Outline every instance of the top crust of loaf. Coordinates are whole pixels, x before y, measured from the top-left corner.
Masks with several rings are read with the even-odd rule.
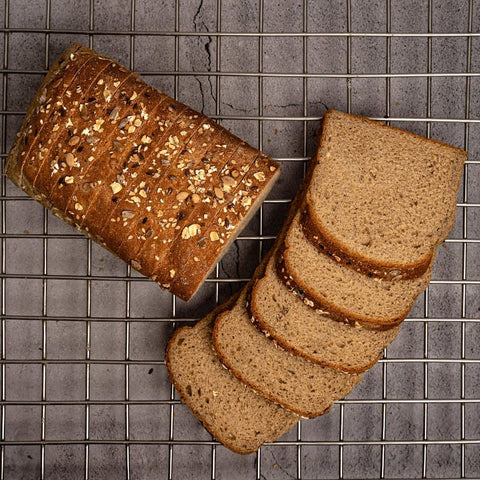
[[[13,182],[61,218],[182,299],[188,301],[202,283],[208,273],[267,193],[278,175],[279,165],[251,146],[252,160],[258,156],[257,185],[248,177],[240,176],[234,192],[229,193],[228,172],[223,176],[217,175],[227,161],[224,152],[236,151],[240,140],[214,121],[154,89],[116,62],[82,46],[74,45],[64,53],[47,75],[30,108],[19,135],[8,157],[6,172]],[[189,248],[203,233],[207,234],[198,263],[189,263],[189,271],[184,270],[185,261],[193,249]],[[185,225],[188,211],[185,204],[191,197],[204,217]],[[213,220],[219,223],[218,231],[209,229]],[[242,207],[234,209],[229,207],[239,201]],[[219,230],[228,219],[227,231]],[[209,169],[203,164],[211,163],[216,169]],[[185,227],[192,241],[186,241]],[[215,148],[220,144],[228,148]]]
[[[57,60],[46,75],[37,91],[33,100],[28,109],[20,130],[16,137],[15,141],[8,156],[6,161],[5,172],[10,179],[20,188],[22,188],[21,174],[22,162],[17,160],[20,156],[23,149],[27,146],[26,142],[29,135],[29,127],[35,117],[40,117],[38,116],[48,99],[46,95],[46,88],[51,86],[55,82],[59,75],[78,50],[82,48],[80,44],[72,44]]]
[[[319,165],[312,177],[306,198],[307,207],[302,223],[307,237],[322,251],[327,251],[340,263],[383,278],[413,278],[426,272],[431,261],[433,251],[447,236],[453,225],[457,192],[467,154],[462,150],[357,116],[331,110],[324,117],[322,134],[315,161]]]

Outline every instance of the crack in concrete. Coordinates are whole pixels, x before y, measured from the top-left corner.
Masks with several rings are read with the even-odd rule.
[[[207,58],[208,62],[207,67],[207,71],[211,72],[212,70],[212,57],[211,50],[212,38],[211,36],[207,36],[208,41],[204,44],[204,48],[207,54]],[[214,102],[216,102],[216,98],[213,91],[213,86],[210,76],[206,77],[210,87],[210,94]],[[202,23],[206,31],[209,32],[209,30],[207,26],[203,21]]]
[[[311,102],[312,104],[317,105],[321,105],[328,110],[329,110],[329,108],[324,102],[320,101],[315,101],[317,102]]]
[[[240,111],[244,113],[249,113],[256,112],[257,110],[257,108],[243,108],[237,107],[230,103],[223,101],[221,103],[229,107],[233,110]]]
[[[197,19],[200,14],[201,10],[203,6],[203,0],[200,0],[200,2],[196,12],[193,18],[193,22],[195,27],[195,31],[197,31]]]
[[[240,253],[238,243],[236,240],[235,242],[233,242],[234,251],[235,273],[236,276],[232,277],[231,276],[227,270],[225,269],[223,259],[222,262],[221,260],[219,265],[221,270],[227,279],[228,278],[240,278]]]
[[[208,26],[206,24],[203,20],[199,21],[204,2],[204,0],[200,0],[199,4],[193,18],[193,22],[195,31],[204,31],[209,32]],[[206,38],[206,42],[202,45],[207,55],[207,71],[212,71],[212,55],[211,46],[213,39],[209,34]],[[202,96],[202,113],[204,112],[205,104],[205,98],[203,89],[203,85],[201,80],[197,78],[197,82],[199,83],[201,96]],[[210,94],[214,102],[216,102],[216,98],[214,94],[213,85],[210,77],[206,77],[209,85]],[[201,44],[202,40],[202,36],[198,38],[198,43]]]
[[[239,246],[237,241],[235,241],[234,240],[233,245],[235,249],[235,256],[236,274],[236,278],[240,278],[240,255]]]
[[[201,96],[202,103],[201,110],[202,114],[204,111],[205,105],[205,101],[203,89],[203,85],[201,81],[198,77],[194,77],[196,80],[198,82]]]

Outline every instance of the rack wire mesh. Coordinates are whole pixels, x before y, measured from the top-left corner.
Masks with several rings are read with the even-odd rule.
[[[3,17],[0,40],[2,52],[1,156],[4,160],[30,99],[52,61],[71,41],[79,41],[115,57],[160,88],[208,114],[282,163],[283,174],[272,194],[190,305],[164,292],[42,209],[1,177],[1,380],[0,479],[89,478],[231,478],[480,478],[480,261],[479,195],[480,105],[476,93],[479,83],[480,6],[478,0],[375,0],[162,0],[5,0],[0,7]],[[338,403],[327,416],[302,422],[274,444],[264,446],[257,454],[244,457],[232,454],[209,436],[178,399],[166,375],[163,358],[166,342],[176,325],[196,320],[246,281],[275,236],[288,205],[305,172],[305,165],[315,146],[315,132],[327,107],[359,113],[464,148],[470,152],[458,198],[457,219],[453,232],[438,255],[430,288],[417,302],[395,343],[348,398]]]

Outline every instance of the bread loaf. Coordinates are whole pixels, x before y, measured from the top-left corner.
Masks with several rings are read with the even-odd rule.
[[[238,234],[270,189],[279,172],[279,165],[247,145],[212,120],[147,85],[143,81],[113,60],[75,44],[68,49],[50,70],[35,97],[7,160],[6,173],[13,182],[57,215],[184,300],[191,298],[215,264]],[[211,231],[212,222],[221,222],[228,216],[229,225],[228,233],[219,232],[220,242]],[[254,166],[257,175],[264,180],[255,185],[255,195],[251,194],[250,166]],[[243,169],[234,185],[226,185],[225,180],[235,169],[234,164]],[[249,202],[244,202],[238,210],[227,207],[240,200],[237,192],[249,192]],[[185,257],[199,258],[191,261],[187,272],[184,268]],[[202,238],[201,256],[197,254],[195,242]],[[188,238],[181,234],[187,226],[190,233]],[[243,155],[245,149],[252,153]]]

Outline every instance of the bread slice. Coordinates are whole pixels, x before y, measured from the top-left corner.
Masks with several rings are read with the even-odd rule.
[[[152,279],[169,279],[172,271],[178,272],[184,258],[170,257],[165,261],[156,261],[166,255],[164,243],[151,244],[147,253],[142,248],[147,239],[162,237],[164,228],[168,229],[170,242],[181,232],[178,222],[178,204],[169,200],[183,194],[185,185],[191,186],[187,177],[198,174],[194,166],[202,163],[203,154],[210,150],[215,157],[211,161],[221,169],[226,162],[223,152],[210,147],[221,141],[235,152],[240,140],[212,120],[147,85],[113,60],[83,47],[74,46],[54,67],[36,100],[8,157],[6,174],[18,185],[57,215],[126,261],[142,273],[154,272]],[[163,286],[187,301],[196,291],[229,242],[208,245],[196,269],[198,274],[185,280],[186,286],[175,291],[176,286],[161,282]],[[262,169],[274,168],[272,175],[267,175],[256,196],[231,226],[231,237],[238,235],[245,216],[259,207],[259,201],[271,187],[279,166],[250,146],[253,158],[259,157]],[[223,212],[224,205],[211,201],[210,192],[223,186],[219,183],[208,190],[200,188],[194,192],[206,206],[205,214],[206,226]],[[32,131],[32,125],[42,124],[41,132]],[[191,156],[184,164],[184,147]],[[183,178],[175,182],[174,171]],[[33,138],[35,146],[28,143],[27,138]],[[66,82],[62,97],[57,97]],[[42,107],[47,98],[50,103]]]
[[[212,343],[219,358],[237,378],[254,390],[286,408],[304,417],[315,417],[326,413],[334,401],[344,397],[361,379],[360,375],[348,374],[315,364],[278,347],[275,343],[254,327],[250,320],[246,305],[247,287],[241,293],[233,308],[222,313],[217,316],[212,336]]]
[[[361,322],[367,326],[381,325],[390,326],[398,324],[407,316],[415,300],[427,287],[430,279],[431,267],[420,277],[407,280],[385,280],[365,275],[342,265],[320,252],[305,238],[299,220],[300,214],[297,214],[285,238],[283,251],[280,249],[277,258],[277,271],[280,277],[291,290],[302,297],[306,304],[321,310],[333,318],[341,321],[348,320]]]
[[[255,452],[263,443],[275,441],[299,421],[300,417],[265,398],[247,387],[230,373],[220,362],[213,351],[211,343],[212,325],[215,311],[192,327],[182,327],[175,332],[168,344],[165,360],[171,380],[180,395],[198,419],[215,438],[236,453],[245,454]]]
[[[339,322],[305,304],[302,299],[288,291],[278,276],[275,267],[275,258],[271,258],[266,268],[265,275],[255,283],[251,291],[249,306],[249,311],[254,325],[275,341],[283,348],[320,365],[350,373],[358,373],[366,371],[377,362],[382,352],[395,338],[401,326],[397,326],[387,329],[374,329],[362,327],[360,323]]]
[[[315,160],[318,165],[315,169],[307,192],[305,217],[302,222],[308,236],[320,249],[328,251],[336,261],[387,279],[417,277],[428,271],[435,248],[446,238],[453,225],[455,213],[456,197],[467,153],[459,149],[360,117],[331,110],[325,115],[319,148]]]

